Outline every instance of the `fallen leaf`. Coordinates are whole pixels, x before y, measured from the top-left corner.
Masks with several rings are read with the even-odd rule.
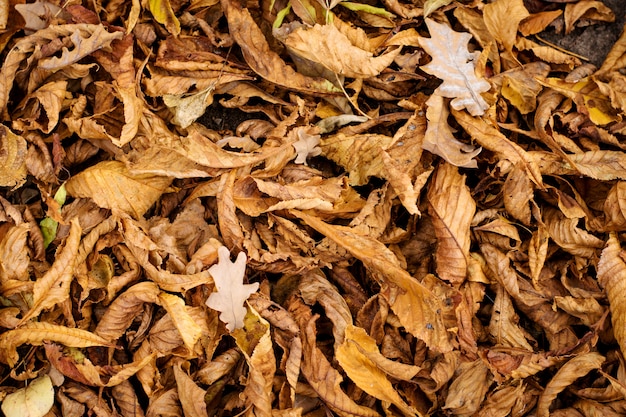
[[[524,5],[523,0],[497,0],[488,4],[483,9],[484,22],[486,26],[495,39],[499,41],[507,51],[511,51],[515,44],[519,23],[530,15]]]
[[[432,38],[420,38],[420,44],[433,59],[430,63],[421,67],[422,70],[443,80],[443,84],[435,90],[443,97],[453,98],[450,104],[455,110],[467,109],[474,116],[482,115],[490,107],[480,94],[490,90],[491,86],[486,80],[477,77],[474,70],[474,61],[477,57],[474,53],[470,53],[466,47],[472,36],[467,33],[455,32],[446,24],[436,22],[430,19],[425,20]]]
[[[24,138],[15,134],[4,125],[0,125],[0,186],[5,187],[19,187],[25,182],[27,173],[26,160],[27,144]]]
[[[235,262],[230,262],[230,253],[226,247],[223,246],[218,249],[219,263],[210,267],[209,271],[214,280],[217,291],[211,294],[206,301],[207,306],[222,313],[218,316],[226,325],[227,329],[231,332],[243,326],[246,313],[246,309],[243,305],[250,295],[258,290],[259,283],[247,284],[243,284],[243,279],[245,274],[247,255],[243,252],[239,253]]]
[[[170,33],[175,36],[179,35],[181,31],[180,23],[173,10],[169,0],[148,0],[148,7],[157,22],[163,24]]]
[[[6,417],[42,417],[50,411],[54,404],[54,396],[55,392],[50,378],[47,374],[29,383],[29,385],[9,394],[3,399],[1,409]]]

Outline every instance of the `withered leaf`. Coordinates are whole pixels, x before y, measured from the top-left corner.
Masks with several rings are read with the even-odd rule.
[[[489,31],[504,47],[507,51],[511,51],[515,42],[519,23],[530,15],[524,5],[523,0],[499,0],[485,5],[483,12],[485,24]]]
[[[141,218],[173,181],[171,177],[146,174],[132,175],[121,161],[103,161],[84,170],[69,180],[66,184],[66,188],[69,194],[75,197],[88,197],[92,199],[101,207],[109,209],[115,212],[126,213],[136,218]]]
[[[26,161],[27,149],[27,144],[24,138],[15,134],[9,129],[3,125],[0,125],[0,186],[5,187],[18,187],[24,183],[27,173]]]
[[[437,169],[430,186],[428,195],[429,205],[429,212],[432,218],[438,243],[436,252],[437,272],[440,277],[456,286],[464,282],[467,274],[470,244],[470,225],[476,209],[476,205],[465,182],[465,176],[460,174],[457,168],[447,163],[441,163]]]

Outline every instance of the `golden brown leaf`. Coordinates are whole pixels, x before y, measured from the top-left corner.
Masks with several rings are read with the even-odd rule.
[[[443,409],[449,410],[457,416],[470,416],[478,410],[483,400],[491,382],[492,376],[487,366],[483,363],[482,358],[474,361],[461,364],[458,369],[455,377],[450,386]]]
[[[90,197],[101,207],[109,209],[119,213],[126,213],[136,218],[141,218],[167,188],[173,180],[169,177],[145,174],[141,175],[132,175],[122,163],[117,161],[105,161],[84,170],[69,180],[66,184],[66,188],[69,194],[75,197]]]
[[[407,416],[412,416],[417,415],[421,417],[421,413],[406,403],[394,388],[383,371],[369,358],[369,354],[374,355],[381,356],[373,339],[368,336],[363,329],[351,325],[346,328],[345,339],[341,345],[336,349],[335,353],[337,360],[348,376],[359,387],[369,394],[385,402],[391,403],[395,405]]]
[[[0,186],[5,187],[18,187],[22,185],[26,179],[27,171],[26,163],[27,147],[27,143],[24,138],[15,134],[9,129],[3,125],[0,125]]]
[[[70,291],[70,286],[76,265],[76,256],[79,248],[81,232],[81,228],[78,221],[75,217],[71,222],[70,232],[66,240],[65,245],[58,253],[54,263],[44,276],[35,282],[33,289],[33,303],[31,308],[23,317],[20,323],[24,323],[33,318],[39,315],[42,310],[49,309],[64,301],[69,297]]]
[[[21,224],[11,227],[0,241],[0,285],[4,286],[6,282],[12,280],[27,281],[29,278],[28,270],[30,259],[27,244],[27,240],[30,227],[29,223],[21,223]],[[2,291],[3,296],[11,295]]]
[[[206,391],[198,386],[190,376],[186,372],[182,370],[180,362],[172,367],[173,369],[178,392],[178,396],[184,412],[184,416],[189,417],[208,417],[206,406],[204,399]]]
[[[7,331],[0,335],[0,361],[7,364],[12,367],[18,362],[19,358],[16,348],[24,344],[29,344],[38,346],[42,345],[45,341],[50,341],[57,342],[66,346],[79,348],[99,346],[115,347],[110,342],[100,337],[95,334],[84,330],[42,322],[29,322],[18,328]]]
[[[453,135],[452,130],[448,123],[449,112],[444,104],[444,98],[435,92],[431,96],[426,103],[428,107],[426,114],[428,121],[428,126],[424,136],[423,149],[428,151],[441,157],[449,163],[456,166],[468,168],[477,168],[477,163],[474,157],[480,153],[481,149],[464,143],[457,140]]]
[[[511,51],[515,43],[518,27],[521,21],[530,16],[527,10],[524,6],[523,0],[498,0],[486,5],[483,10],[484,20],[486,26],[495,39],[499,41],[507,51]]]
[[[443,280],[447,281],[453,285],[458,286],[466,280],[470,243],[470,225],[476,209],[476,205],[465,182],[465,176],[460,174],[457,168],[447,163],[439,165],[430,185],[428,194],[429,208],[438,242],[436,255],[437,273]]]
[[[565,33],[568,34],[574,29],[574,24],[581,18],[586,17],[591,19],[604,21],[607,22],[611,22],[615,21],[615,16],[612,10],[601,1],[587,0],[589,1],[584,1],[566,5],[564,14],[565,26]]]
[[[592,370],[597,369],[604,363],[605,357],[596,352],[589,352],[574,357],[561,367],[546,386],[538,401],[537,408],[537,417],[548,417],[550,414],[549,408],[552,402],[558,395],[561,392],[573,383],[577,379],[587,374]]]
[[[568,219],[560,212],[554,209],[546,209],[544,212],[544,222],[551,239],[561,248],[575,255],[582,256],[588,258],[593,257],[598,249],[604,248],[604,242],[600,239],[583,229],[577,227],[578,219],[574,218]]]
[[[626,304],[623,300],[626,290],[626,263],[620,243],[616,235],[612,233],[609,238],[606,246],[602,252],[600,260],[598,264],[598,278],[599,282],[607,293],[611,314],[611,320],[613,324],[613,330],[615,337],[619,344],[622,352],[626,352]]]
[[[312,216],[293,211],[295,215],[301,218],[310,226],[314,228],[348,251],[378,276],[383,284],[388,285],[387,290],[395,293],[390,303],[393,310],[407,330],[424,341],[428,346],[437,351],[446,352],[452,349],[442,318],[440,302],[431,291],[426,288],[399,266],[396,256],[380,242],[367,236],[356,234],[349,227],[329,225]]]
[[[172,319],[176,327],[179,331],[185,346],[189,351],[193,351],[196,344],[202,335],[202,328],[195,321],[188,312],[183,299],[172,294],[161,292],[158,296],[158,302],[168,313]]]

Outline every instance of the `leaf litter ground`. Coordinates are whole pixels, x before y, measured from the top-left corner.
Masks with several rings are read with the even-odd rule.
[[[282,0],[241,3],[235,0],[160,0],[111,2],[4,2],[0,4],[2,63],[0,82],[0,359],[2,412],[8,416],[236,416],[437,416],[556,416],[621,415],[626,414],[626,290],[626,253],[621,247],[626,231],[625,36],[617,37],[603,61],[591,56],[597,67],[549,42],[555,34],[601,28],[616,20],[613,2],[536,0],[377,2]]]

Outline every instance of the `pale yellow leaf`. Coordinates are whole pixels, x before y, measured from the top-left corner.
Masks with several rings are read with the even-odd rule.
[[[9,394],[3,399],[1,409],[6,417],[43,417],[49,412],[54,403],[54,390],[51,379],[47,374],[29,383],[29,385]]]
[[[202,335],[202,328],[196,323],[187,310],[183,299],[175,295],[163,292],[158,294],[158,300],[171,317],[180,334],[185,346],[189,351],[193,351],[196,344]]]
[[[436,90],[441,96],[453,99],[449,105],[456,110],[466,109],[474,116],[482,115],[489,106],[480,94],[490,90],[491,86],[486,80],[476,76],[474,69],[474,61],[477,57],[475,53],[470,53],[467,48],[468,43],[472,36],[468,33],[455,32],[448,25],[429,19],[425,20],[432,38],[420,38],[420,44],[432,58],[431,62],[421,67],[422,70],[443,80],[443,83]]]

